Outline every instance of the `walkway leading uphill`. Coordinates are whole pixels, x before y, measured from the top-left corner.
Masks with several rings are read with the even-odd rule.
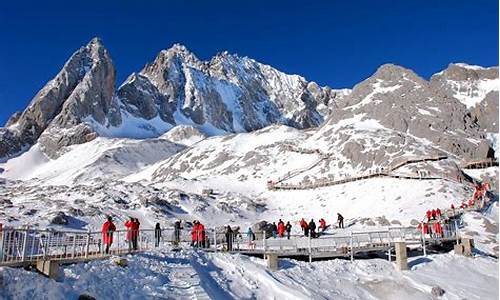
[[[284,181],[301,174],[314,168],[321,162],[331,157],[331,154],[324,153],[318,149],[311,150],[293,146],[293,145],[286,144],[284,149],[294,152],[305,154],[318,154],[319,158],[308,166],[288,172],[274,181],[268,181],[267,186],[269,190],[297,190],[312,189],[329,186],[342,184],[350,182],[362,180],[379,177],[389,177],[405,179],[431,180],[444,179],[444,177],[432,176],[425,174],[410,175],[398,174],[390,174],[400,168],[407,165],[422,162],[443,160],[449,158],[446,156],[435,156],[412,158],[405,158],[405,160],[393,166],[391,166],[386,169],[382,168],[379,170],[365,174],[349,176],[336,180],[328,177],[316,179],[315,182],[305,183],[284,183]]]

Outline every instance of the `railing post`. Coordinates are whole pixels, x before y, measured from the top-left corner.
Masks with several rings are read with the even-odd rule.
[[[46,247],[44,255],[44,260],[48,256],[50,247],[51,236],[51,232],[49,231],[47,231],[47,234]]]
[[[391,262],[391,244],[389,241],[388,254],[388,261]]]
[[[350,250],[351,257],[350,258],[352,263],[354,260],[354,249],[353,238],[353,234],[351,230],[350,235],[350,248],[351,252]]]
[[[0,244],[0,262],[3,262],[4,260],[4,254],[6,250],[5,240],[6,240],[5,236],[7,232],[6,230],[0,229],[0,239],[1,237]]]
[[[264,255],[265,257],[266,249],[266,232],[264,228],[263,233],[263,247]]]
[[[90,241],[90,237],[91,233],[90,229],[88,229],[86,241],[85,250],[85,258],[88,258],[89,253]],[[102,249],[102,246],[101,247]]]
[[[424,226],[423,222],[421,223],[422,225],[421,233],[422,235],[422,242],[423,254],[425,258],[427,256],[426,249],[426,241],[425,237]]]
[[[459,229],[457,220],[455,218],[454,222],[455,226],[455,231],[456,243],[458,246],[459,242]]]
[[[75,258],[76,254],[76,244],[77,238],[77,234],[76,232],[73,236],[73,246],[72,257]]]
[[[309,263],[312,263],[312,254],[311,237],[311,230],[309,230],[308,235],[308,242],[309,258]]]
[[[214,251],[217,252],[217,236],[216,227],[214,227],[214,247],[215,247]]]
[[[22,249],[21,260],[22,261],[24,262],[25,261],[25,257],[28,239],[29,230],[29,226],[27,226],[26,229],[24,236]]]

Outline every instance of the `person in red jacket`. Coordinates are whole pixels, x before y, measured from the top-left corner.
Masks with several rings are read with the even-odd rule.
[[[136,218],[134,218],[132,224],[132,234],[133,248],[134,250],[138,250],[138,239],[139,235],[140,223],[138,219]]]
[[[286,228],[284,222],[283,222],[280,220],[279,224],[278,222],[278,227],[277,229],[279,237],[284,237],[284,235]]]
[[[439,223],[441,222],[438,222],[434,223],[434,229],[435,237],[442,238],[442,233],[443,233],[441,224]]]
[[[432,213],[429,209],[426,213],[426,215],[429,222],[432,216]]]
[[[134,224],[134,218],[130,217],[130,219],[125,222],[126,232],[126,238],[128,242],[128,245],[129,251],[133,250],[133,243],[134,235],[133,230]]]
[[[319,227],[323,233],[326,229],[326,222],[322,217],[319,221],[320,225]]]
[[[303,232],[305,232],[305,228],[307,227],[307,223],[304,219],[303,217],[300,221],[300,225]]]
[[[103,238],[103,244],[105,244],[105,253],[109,255],[109,249],[111,245],[113,242],[113,234],[116,230],[116,228],[113,222],[112,221],[112,217],[108,216],[106,221],[102,226],[102,230],[101,230]]]
[[[434,220],[436,220],[436,210],[434,209],[432,209],[431,213],[433,221]]]
[[[198,221],[194,220],[196,221],[193,221],[193,227],[191,233],[191,240],[192,238],[191,246],[193,247],[197,244],[198,226]]]
[[[197,238],[196,243],[197,241],[197,247],[205,248],[205,242],[206,238],[205,229],[204,225],[202,223],[198,222],[197,227]]]
[[[441,215],[441,211],[438,207],[436,210],[436,214],[438,218],[439,217],[440,218],[442,214]]]

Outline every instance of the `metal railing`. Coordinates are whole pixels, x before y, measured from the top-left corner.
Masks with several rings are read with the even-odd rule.
[[[458,226],[454,224],[442,224],[442,232],[438,233],[431,229],[426,232],[415,227],[389,227],[380,230],[348,231],[340,231],[332,233],[319,233],[317,238],[297,234],[275,238],[270,236],[269,232],[260,232],[250,235],[246,233],[238,233],[226,234],[223,228],[213,228],[194,233],[189,229],[176,231],[172,229],[161,229],[161,236],[157,236],[154,229],[141,229],[135,233],[125,230],[117,230],[112,233],[112,241],[108,248],[100,231],[66,231],[44,230],[25,228],[4,228],[0,233],[0,265],[30,263],[42,260],[57,260],[74,261],[104,257],[112,255],[131,253],[159,248],[163,248],[180,243],[189,243],[194,247],[208,249],[215,251],[234,251],[264,253],[278,252],[284,255],[322,253],[332,252],[345,253],[366,250],[370,251],[376,247],[389,245],[396,242],[402,242],[420,244],[425,248],[425,243],[434,240],[458,238]]]
[[[0,231],[0,264],[7,264],[19,262],[30,262],[49,259],[58,260],[82,259],[92,257],[98,257],[140,251],[149,250],[158,247],[162,247],[168,243],[173,244],[177,242],[186,242],[191,240],[191,235],[186,231],[180,231],[177,240],[173,229],[162,229],[159,238],[156,238],[154,229],[141,229],[135,232],[131,232],[126,230],[116,230],[111,235],[112,242],[108,246],[104,241],[103,234],[99,231],[66,231],[44,230],[25,228],[11,228],[7,227]]]

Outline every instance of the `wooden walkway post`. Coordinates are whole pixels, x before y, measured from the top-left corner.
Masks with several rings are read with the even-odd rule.
[[[24,236],[22,251],[21,255],[22,257],[22,261],[26,260],[25,259],[26,254],[27,250],[27,246],[29,230],[29,225],[26,229]]]
[[[395,242],[396,261],[396,265],[399,270],[408,270],[408,263],[407,256],[406,243],[402,242]]]
[[[312,263],[312,255],[311,238],[311,230],[309,230],[308,235],[308,243],[309,259],[309,263]]]
[[[350,235],[350,257],[352,263],[354,260],[354,252],[353,235],[351,230]]]
[[[90,229],[88,229],[85,248],[86,249],[85,252],[85,258],[88,258],[89,253],[90,241],[90,237],[91,233]]]
[[[422,221],[421,226],[422,224],[421,228],[423,229],[421,229],[422,239],[422,244],[423,254],[425,258],[427,256],[426,249],[426,243],[424,227],[424,223]]]
[[[217,252],[217,236],[216,227],[214,227],[214,242],[215,252]]]

